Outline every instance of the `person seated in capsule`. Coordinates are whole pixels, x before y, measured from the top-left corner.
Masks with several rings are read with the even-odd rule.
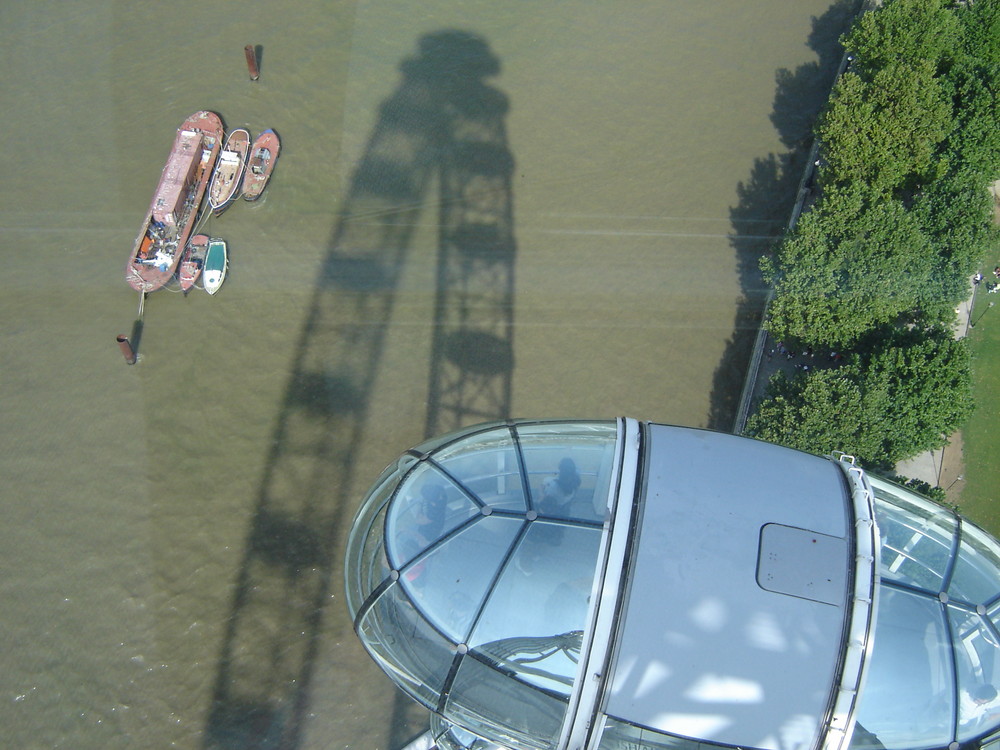
[[[570,502],[572,502],[581,483],[581,479],[573,458],[565,457],[559,462],[557,475],[544,479],[542,486],[542,499],[539,505],[539,511],[546,515],[565,515]]]

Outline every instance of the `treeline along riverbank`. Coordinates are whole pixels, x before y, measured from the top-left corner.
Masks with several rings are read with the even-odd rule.
[[[813,452],[847,451],[873,469],[888,469],[901,460],[938,447],[963,424],[973,410],[971,359],[966,343],[953,335],[958,304],[970,294],[969,280],[999,246],[989,185],[1000,176],[1000,0],[955,4],[941,0],[890,0],[860,16],[843,39],[849,62],[814,130],[819,146],[813,187],[814,202],[762,264],[763,275],[774,288],[764,327],[787,351],[809,352],[817,365],[775,375],[746,425],[745,434]]]

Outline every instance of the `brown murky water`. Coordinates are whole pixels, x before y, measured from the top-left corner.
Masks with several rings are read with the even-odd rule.
[[[250,747],[395,748],[423,729],[425,720],[360,651],[342,604],[342,544],[363,491],[387,462],[430,432],[506,416],[628,416],[728,429],[761,296],[755,254],[783,228],[800,168],[792,155],[827,89],[845,13],[825,0],[694,3],[492,2],[261,2],[63,3],[45,0],[0,8],[7,167],[0,183],[2,247],[0,437],[3,667],[0,671],[0,722],[5,746],[23,748]],[[142,331],[134,326],[139,301],[120,274],[178,124],[199,108],[218,111],[229,126],[277,129],[284,147],[265,202],[236,205],[206,228],[229,242],[232,272],[218,296],[157,292],[146,301]],[[126,367],[113,337],[139,334],[140,364]],[[250,83],[242,51],[247,42],[262,46],[261,79]]]

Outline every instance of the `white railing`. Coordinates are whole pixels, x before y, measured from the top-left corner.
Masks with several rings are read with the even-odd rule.
[[[873,489],[863,470],[856,465],[854,456],[839,453],[834,456],[850,482],[854,522],[855,553],[854,562],[854,589],[845,637],[839,686],[832,705],[827,731],[822,746],[824,750],[844,750],[849,746],[854,726],[854,716],[864,681],[873,644],[879,582],[879,564],[880,534],[875,518]]]

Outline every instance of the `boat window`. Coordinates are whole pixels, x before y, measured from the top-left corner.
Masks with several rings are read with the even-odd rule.
[[[599,745],[599,750],[713,750],[717,748],[730,747],[668,734],[620,720],[614,717],[608,717]]]
[[[943,590],[945,574],[949,569],[954,537],[957,530],[957,519],[945,509],[929,504],[918,504],[907,498],[888,494],[883,487],[882,497],[890,502],[876,503],[876,515],[882,542],[880,572],[883,579],[897,581],[936,594]]]
[[[459,525],[480,514],[480,507],[446,474],[433,464],[424,461],[414,469],[401,484],[392,502],[391,511],[386,520],[386,544],[389,559],[395,568],[402,568],[431,545],[437,542]]]
[[[431,623],[456,642],[465,642],[471,625],[488,593],[493,580],[522,526],[521,520],[499,516],[480,516],[474,522],[447,538],[430,553],[418,558],[400,571],[400,578],[406,591]]]
[[[468,643],[527,682],[568,696],[577,673],[583,626],[586,618],[601,537],[601,530],[589,527],[568,527],[539,519],[530,524],[492,593]]]
[[[948,609],[955,648],[959,717],[957,740],[964,741],[981,734],[986,730],[995,726],[1000,712],[1000,697],[995,686],[1000,685],[1000,664],[995,657],[1000,646],[996,629],[990,620],[976,612],[950,605]]]
[[[1000,545],[985,532],[972,524],[963,522],[960,548],[951,582],[948,588],[948,594],[951,599],[959,599],[974,605],[990,602],[1000,596]]]
[[[522,512],[527,511],[520,467],[513,438],[507,426],[497,429],[479,433],[445,447],[434,454],[433,460],[457,480],[474,497],[494,510],[506,510],[512,512]]]

